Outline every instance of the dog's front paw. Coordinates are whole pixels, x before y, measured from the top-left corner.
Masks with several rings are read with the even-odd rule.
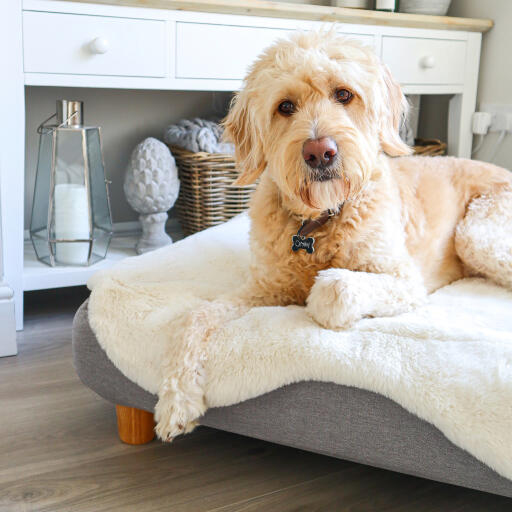
[[[163,388],[159,394],[159,399],[155,408],[155,419],[156,423],[155,432],[160,439],[165,442],[170,442],[177,436],[191,432],[196,427],[198,423],[196,419],[204,414],[206,407],[203,401],[199,400],[195,403],[188,397],[176,389],[172,389],[169,380],[165,379]],[[172,388],[176,388],[174,379],[170,379],[173,385]]]
[[[349,327],[362,318],[361,311],[361,307],[354,292],[357,288],[357,284],[353,282],[354,280],[354,272],[344,269],[328,269],[319,272],[308,296],[306,309],[310,315],[317,323],[326,328],[331,329],[344,329]]]
[[[188,419],[186,412],[175,406],[166,406],[159,401],[155,409],[155,419],[157,423],[155,429],[157,435],[163,442],[172,442],[173,439],[178,436],[192,431],[197,425],[197,421]]]

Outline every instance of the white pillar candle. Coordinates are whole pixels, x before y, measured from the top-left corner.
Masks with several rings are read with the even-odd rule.
[[[87,191],[85,185],[69,184],[56,184],[54,192],[54,208],[55,230],[55,238],[71,240],[78,239],[90,239],[89,222],[89,212],[87,195]],[[57,263],[61,263],[73,265],[82,265],[87,263],[89,248],[89,243],[73,242],[75,243],[56,243],[56,257]]]

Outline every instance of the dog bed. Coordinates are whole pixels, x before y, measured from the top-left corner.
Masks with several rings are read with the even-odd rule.
[[[512,294],[481,279],[468,279],[443,288],[431,296],[429,304],[417,311],[392,318],[364,320],[348,331],[336,332],[319,328],[300,307],[253,309],[240,319],[228,323],[212,335],[207,346],[205,395],[208,405],[216,408],[200,421],[207,424],[210,416],[214,426],[346,458],[512,496],[512,484],[494,472],[511,479],[512,475]],[[96,274],[90,282],[89,319],[98,341],[112,363],[134,383],[144,408],[151,409],[162,376],[160,362],[173,340],[173,321],[179,313],[234,287],[248,277],[247,217],[243,215],[224,225],[202,232],[170,247],[120,263],[112,269]],[[418,458],[405,452],[408,434],[416,442],[418,434],[426,445],[417,447]],[[111,382],[113,391],[99,392],[118,403],[129,402],[126,396],[115,396],[117,387]],[[425,432],[438,432],[429,458]],[[353,440],[358,438],[358,427],[367,441],[346,444],[340,431]],[[251,419],[237,413],[232,421],[228,410],[249,410]],[[276,438],[260,432],[277,428]],[[359,403],[350,414],[346,408],[355,401]],[[283,431],[291,435],[288,443],[284,439]],[[476,457],[495,471],[475,461]],[[256,407],[262,408],[263,421]],[[397,426],[399,436],[391,434]],[[361,426],[362,416],[368,424]]]

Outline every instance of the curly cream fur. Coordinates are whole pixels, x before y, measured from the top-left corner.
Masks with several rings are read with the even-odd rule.
[[[225,122],[226,134],[235,144],[237,161],[240,169],[239,186],[261,179],[250,207],[251,226],[252,280],[234,304],[257,305],[307,304],[307,311],[321,325],[332,329],[345,328],[365,317],[397,315],[424,302],[426,294],[466,275],[478,273],[493,279],[498,283],[512,287],[512,237],[511,206],[512,182],[510,173],[493,165],[463,159],[411,157],[409,148],[399,139],[398,127],[407,105],[399,86],[371,49],[330,32],[309,32],[281,41],[268,49],[252,66],[242,90],[237,94]],[[201,391],[201,359],[209,333],[235,314],[238,306],[228,306],[229,302],[220,304],[207,304],[184,322],[183,335],[185,342],[181,359],[167,363],[168,378],[163,384],[157,409],[158,434],[165,439],[187,430],[205,408]],[[340,155],[328,181],[315,181],[302,156],[303,143],[310,138],[333,137]],[[297,232],[303,220],[319,216],[325,209],[341,209],[340,213],[315,232],[315,253],[291,252],[291,236]],[[334,93],[337,88],[348,88],[355,96],[345,106],[335,101]],[[284,100],[292,101],[298,108],[290,117],[279,114],[277,107]]]
[[[228,136],[234,141],[241,166],[240,184],[250,183],[260,175],[260,182],[251,206],[254,296],[266,304],[308,304],[309,311],[322,325],[344,327],[365,316],[392,315],[421,302],[426,294],[469,273],[472,267],[455,248],[455,231],[471,202],[483,194],[493,195],[512,188],[511,173],[492,165],[463,159],[409,157],[410,150],[399,140],[398,127],[406,106],[403,94],[387,69],[369,48],[330,32],[312,32],[294,36],[271,47],[253,64],[242,90],[236,97],[225,123]],[[312,181],[310,171],[302,158],[302,144],[313,136],[317,138],[329,136],[336,141],[340,155],[333,180],[320,182]],[[305,219],[318,217],[327,208],[337,209],[343,202],[341,213],[315,232],[315,254],[290,252],[290,238]],[[332,289],[339,290],[339,308],[332,301],[328,316],[318,288],[326,288],[326,275],[333,275]],[[334,100],[334,90],[342,87],[354,92],[354,98],[348,105],[341,105]],[[277,107],[285,98],[297,104],[297,110],[290,118],[279,115]],[[325,271],[331,268],[346,269],[343,279]],[[507,224],[496,227],[506,241]],[[347,311],[347,305],[357,296],[353,311]],[[364,285],[374,292],[363,296]],[[342,281],[362,290],[357,293]],[[504,203],[503,196],[496,195],[496,201]],[[343,294],[351,295],[351,301],[344,300]],[[389,304],[382,307],[383,295]],[[493,277],[503,284],[508,280]]]
[[[506,191],[492,195],[484,195],[477,197],[470,202],[464,219],[456,227],[455,247],[458,254],[466,264],[469,271],[472,275],[482,275],[488,277],[498,284],[506,286],[512,289],[512,241],[511,237],[512,215],[512,192]]]
[[[158,393],[159,399],[155,409],[156,433],[163,440],[170,441],[178,435],[190,432],[197,424],[196,420],[204,414],[207,408],[204,398],[204,384],[203,365],[205,350],[204,346],[213,331],[231,319],[241,316],[247,308],[233,301],[225,301],[221,299],[210,302],[206,300],[190,313],[185,313],[180,320],[172,324],[183,341],[177,354],[175,351],[170,359],[163,361],[162,375],[163,379]]]

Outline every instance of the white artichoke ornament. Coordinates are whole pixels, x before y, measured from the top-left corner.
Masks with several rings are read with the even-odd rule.
[[[141,254],[172,243],[172,239],[165,231],[165,224],[168,217],[167,212],[174,204],[178,196],[180,185],[175,160],[167,146],[155,138],[147,138],[136,146],[132,153],[130,161],[126,171],[124,183],[124,191],[128,202],[133,209],[139,213],[139,217],[142,227],[142,234],[136,245],[136,253]]]

